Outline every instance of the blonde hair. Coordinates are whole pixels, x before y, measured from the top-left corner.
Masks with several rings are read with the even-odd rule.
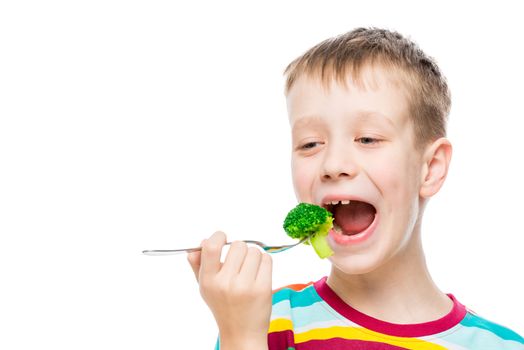
[[[414,128],[416,146],[420,146],[446,135],[446,125],[451,106],[451,96],[446,80],[433,58],[428,56],[412,41],[395,32],[383,29],[373,28],[359,28],[346,33],[326,40],[313,47],[288,65],[284,72],[286,79],[285,91],[286,95],[299,77],[304,76],[320,78],[323,83],[327,85],[333,80],[344,84],[349,75],[357,84],[360,80],[362,68],[377,65],[385,68],[400,77],[408,92],[409,112]]]

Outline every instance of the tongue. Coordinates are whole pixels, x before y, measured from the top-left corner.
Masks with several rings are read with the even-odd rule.
[[[334,219],[338,226],[340,226],[344,234],[356,234],[363,231],[373,222],[376,211],[373,206],[367,203],[354,201],[347,205],[337,205],[334,209]]]

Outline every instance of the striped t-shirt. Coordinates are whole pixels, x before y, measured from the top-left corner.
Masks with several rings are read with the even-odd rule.
[[[383,350],[404,349],[431,350],[454,349],[524,350],[524,339],[513,331],[484,319],[471,312],[456,300],[453,295],[449,295],[453,302],[453,309],[442,318],[431,322],[411,325],[401,325],[384,322],[363,314],[342,301],[327,284],[325,277],[314,283],[287,286],[274,292],[271,321],[268,337],[269,350],[323,350],[362,349]]]

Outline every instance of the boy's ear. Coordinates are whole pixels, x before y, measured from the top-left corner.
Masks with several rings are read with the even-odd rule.
[[[421,197],[428,198],[434,195],[439,191],[443,184],[447,175],[452,155],[452,146],[449,140],[445,138],[439,138],[427,147],[423,157],[423,163],[420,193],[419,193]]]

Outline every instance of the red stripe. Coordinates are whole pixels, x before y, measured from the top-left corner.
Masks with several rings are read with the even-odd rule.
[[[294,336],[292,330],[287,330],[283,331],[275,332],[268,334],[268,342],[269,350],[278,350],[292,348],[294,347]]]
[[[364,350],[405,350],[406,348],[396,346],[388,344],[368,341],[358,340],[352,340],[337,338],[331,338],[333,339],[321,340],[313,340],[306,342],[298,344],[295,349],[298,350],[345,350],[349,349]]]
[[[283,289],[291,289],[295,291],[300,291],[305,288],[315,283],[316,282],[308,282],[310,283],[300,284],[292,284],[278,288],[278,289],[273,290],[273,293],[275,293]]]

